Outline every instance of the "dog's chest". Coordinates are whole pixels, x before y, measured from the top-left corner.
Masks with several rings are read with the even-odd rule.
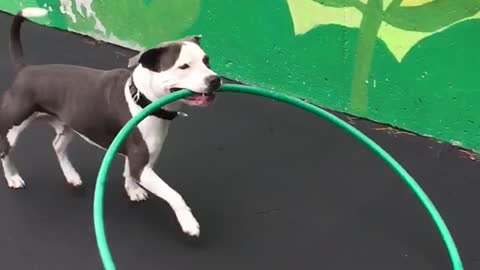
[[[147,146],[151,161],[154,161],[158,155],[163,145],[163,143],[167,135],[169,126],[169,121],[161,119],[157,117],[153,116],[148,116],[138,124],[137,128],[138,128]],[[135,103],[131,98],[128,98],[130,92],[128,88],[125,88],[125,95],[128,107],[133,118],[137,114],[143,109]]]

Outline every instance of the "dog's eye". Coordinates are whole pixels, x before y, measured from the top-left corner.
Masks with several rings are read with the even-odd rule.
[[[204,64],[208,67],[210,67],[209,58],[208,56],[204,56],[203,61]]]
[[[185,70],[184,69],[190,68],[188,67],[191,67],[187,64],[183,64],[183,65],[178,68]]]

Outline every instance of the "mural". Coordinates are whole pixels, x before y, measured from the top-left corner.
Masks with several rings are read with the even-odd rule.
[[[397,60],[401,61],[411,48],[423,39],[435,33],[443,30],[457,23],[467,19],[480,18],[480,1],[460,0],[368,0],[288,0],[294,23],[296,34],[302,34],[320,25],[337,24],[349,27],[356,27],[360,28],[357,44],[351,97],[352,109],[354,113],[364,113],[367,108],[368,94],[368,79],[377,37],[384,41]]]
[[[100,40],[108,41],[116,44],[135,49],[139,49],[157,44],[161,41],[182,37],[183,32],[187,30],[197,18],[200,8],[200,0],[163,0],[159,1],[149,0],[16,0],[0,2],[0,9],[4,10],[13,14],[22,8],[36,6],[45,8],[49,10],[48,19],[34,19],[39,23],[62,29],[89,35]]]
[[[12,13],[26,6],[40,6],[49,9],[49,16],[35,21],[41,24],[84,34],[133,49],[142,49],[164,41],[195,34],[203,34],[202,44],[211,56],[211,64],[222,74],[230,78],[299,97],[325,107],[363,117],[480,151],[480,106],[475,105],[480,98],[480,37],[480,0],[285,0],[269,1],[247,0],[13,0],[0,2],[0,9]]]

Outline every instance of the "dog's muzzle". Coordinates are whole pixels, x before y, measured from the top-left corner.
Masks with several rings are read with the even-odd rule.
[[[205,88],[205,93],[195,93],[192,95],[184,99],[184,101],[191,105],[196,106],[205,106],[211,103],[215,98],[215,92],[219,91],[222,85],[222,81],[220,77],[216,75],[212,76],[210,76],[205,79],[205,83],[207,86],[206,90]],[[169,90],[171,91],[169,92],[175,92],[182,89],[179,88],[173,88]]]
[[[222,81],[220,77],[216,75],[214,75],[206,78],[206,85],[208,85],[207,92],[210,93],[216,92],[220,90],[220,88],[222,85]]]

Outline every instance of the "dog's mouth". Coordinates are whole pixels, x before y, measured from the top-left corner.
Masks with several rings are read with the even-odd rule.
[[[183,99],[184,101],[190,105],[199,106],[205,106],[212,102],[215,98],[215,95],[212,93],[195,93],[190,96]],[[170,91],[172,93],[176,92],[183,89],[184,88],[171,88]]]

